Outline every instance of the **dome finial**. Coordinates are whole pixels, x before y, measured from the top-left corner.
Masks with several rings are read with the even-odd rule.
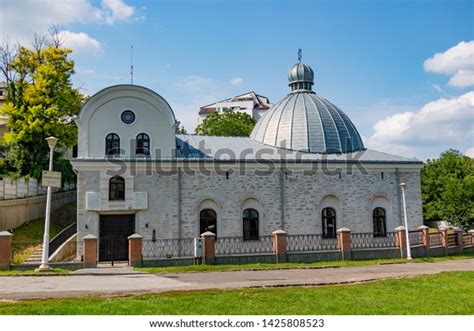
[[[298,60],[299,62],[295,64],[289,69],[288,74],[289,85],[292,92],[297,92],[301,91],[312,92],[312,86],[314,83],[314,73],[310,66],[305,64],[301,62],[302,56],[302,50],[300,47],[298,50]]]

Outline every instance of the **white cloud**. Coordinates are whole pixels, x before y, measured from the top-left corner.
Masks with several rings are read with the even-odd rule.
[[[88,68],[84,68],[78,67],[75,69],[76,73],[80,74],[89,75],[96,75],[97,73],[95,69]]]
[[[474,85],[474,70],[458,70],[450,79],[448,83],[450,86],[459,87],[467,87],[473,85]]]
[[[232,85],[237,86],[242,85],[244,81],[243,78],[239,77],[236,77],[232,79],[228,82]]]
[[[119,21],[125,21],[133,19],[136,12],[135,8],[127,5],[123,0],[103,0],[100,6],[95,6],[91,0],[67,0],[63,1],[53,0],[24,0],[20,1],[16,0],[4,0],[2,4],[1,26],[0,33],[2,41],[8,38],[13,43],[18,42],[29,45],[35,33],[46,33],[48,29],[51,25],[65,26],[66,30],[70,30],[69,26],[79,23],[83,24],[88,23],[108,24],[109,25]],[[75,34],[81,35],[82,41],[86,40],[80,32]],[[98,49],[93,47],[92,50]]]
[[[64,40],[63,46],[73,49],[76,52],[80,53],[84,52],[85,53],[94,53],[96,54],[101,52],[102,48],[99,42],[85,33],[84,32],[76,33],[65,30],[58,33],[59,40]]]
[[[116,21],[122,20],[126,20],[132,17],[135,12],[135,8],[127,5],[121,0],[102,0],[101,5],[103,9],[102,13],[104,16],[105,21],[109,24],[113,24]]]
[[[370,137],[365,140],[367,147],[396,154],[405,154],[409,156],[414,156],[417,154],[424,154],[423,150],[427,149],[445,148],[462,146],[473,141],[474,137],[474,91],[470,91],[460,96],[449,99],[443,98],[427,103],[419,111],[397,113],[377,122],[373,127],[374,132]]]
[[[424,61],[424,68],[426,72],[441,73],[451,76],[448,85],[456,87],[466,87],[474,85],[474,41],[461,41],[455,46],[450,48],[444,52],[435,54],[436,55]]]
[[[450,97],[452,96],[448,94],[442,87],[437,84],[432,84],[433,89],[435,90],[441,95],[445,97]]]
[[[471,148],[468,148],[464,154],[465,155],[471,157],[469,158],[474,158],[474,147],[469,147]]]
[[[196,75],[191,75],[184,78],[177,83],[176,82],[176,86],[180,88],[185,89],[191,92],[198,92],[211,90],[212,88],[216,87],[216,82],[209,78]]]

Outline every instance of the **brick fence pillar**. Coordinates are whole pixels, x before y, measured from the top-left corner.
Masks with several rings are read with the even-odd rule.
[[[406,256],[406,236],[405,227],[403,226],[399,226],[395,228],[396,236],[396,241],[397,247],[401,248],[400,249],[401,258],[407,257]]]
[[[448,242],[448,228],[444,227],[440,227],[439,230],[441,237],[441,243],[444,248],[447,249],[449,245]]]
[[[463,230],[461,228],[457,227],[455,229],[454,227],[454,232],[457,237],[457,244],[460,249],[463,250]]]
[[[142,265],[142,241],[143,237],[140,235],[135,233],[135,234],[130,235],[128,238],[128,260],[129,266],[134,267],[141,267]]]
[[[276,263],[283,263],[287,261],[287,232],[283,230],[277,230],[273,232],[272,233],[273,251],[274,251],[276,259]]]
[[[206,233],[201,234],[203,241],[204,256],[203,261],[204,264],[214,264],[215,262],[215,241],[216,235],[213,233],[209,231],[205,232]]]
[[[10,232],[6,231],[2,231],[1,233],[0,231],[0,270],[9,270],[10,266],[12,250],[11,252],[11,246],[12,236],[13,236]]]
[[[92,234],[88,234],[90,235],[86,235],[83,239],[84,245],[83,251],[84,249],[84,268],[96,268],[97,266],[97,246],[98,238]]]
[[[422,245],[426,247],[424,248],[429,248],[430,244],[429,233],[429,227],[424,225],[422,225],[418,227],[418,229],[421,233],[421,237]]]
[[[337,233],[338,245],[341,255],[341,259],[344,260],[350,260],[351,258],[351,230],[347,228],[341,228],[337,230]]]

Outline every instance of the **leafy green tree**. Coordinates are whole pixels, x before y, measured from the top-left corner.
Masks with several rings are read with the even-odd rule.
[[[461,227],[467,228],[473,224],[474,220],[474,160],[466,156],[455,150],[449,150],[441,154],[440,159],[429,160],[421,172],[421,176],[423,207],[424,217],[426,221],[435,221],[444,220]]]
[[[225,110],[222,112],[214,112],[205,118],[203,122],[196,127],[196,134],[202,135],[223,136],[238,136],[249,137],[255,125],[256,121],[253,117],[246,113],[236,112],[229,110]]]
[[[74,72],[74,61],[69,58],[72,49],[61,48],[58,44],[43,45],[39,43],[32,49],[20,47],[16,55],[8,65],[2,67],[2,71],[8,73],[7,100],[0,110],[0,113],[7,115],[7,127],[11,130],[4,135],[3,143],[8,149],[5,165],[13,176],[32,176],[36,178],[41,178],[41,171],[47,167],[49,149],[45,137],[54,136],[59,139],[58,148],[71,147],[77,142],[77,129],[71,118],[78,113],[82,104],[82,95],[78,90],[72,87],[71,77]]]
[[[444,193],[443,191],[441,202],[441,208],[440,212],[442,219],[448,220],[454,224],[467,230],[472,223],[473,225],[474,217],[474,175],[470,175],[462,179],[451,178],[446,182]]]

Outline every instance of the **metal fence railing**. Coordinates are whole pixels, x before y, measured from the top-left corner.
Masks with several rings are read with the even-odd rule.
[[[273,253],[273,245],[272,236],[270,235],[268,236],[260,236],[258,240],[246,240],[242,237],[217,237],[215,245],[215,252],[216,256],[235,255],[263,254],[269,254]]]
[[[463,245],[464,247],[473,246],[474,244],[472,238],[473,236],[470,234],[463,234]]]
[[[396,232],[387,232],[385,236],[376,236],[372,233],[353,233],[351,240],[351,247],[354,249],[359,249],[382,248],[387,248],[396,247]]]
[[[421,231],[415,230],[413,231],[409,231],[409,237],[410,245],[413,246],[418,246],[423,244],[423,234]]]
[[[260,236],[258,240],[246,240],[242,237],[217,237],[215,243],[215,256],[222,256],[274,254],[273,238],[270,234],[265,236]],[[180,257],[194,257],[194,238],[187,238],[185,239],[167,239],[143,240],[142,253],[144,259],[162,259]],[[302,252],[335,251],[339,250],[337,238],[325,238],[320,234],[291,234],[287,236],[287,252]],[[375,236],[370,232],[364,233],[351,233],[351,249],[369,249],[392,248],[397,247],[397,236],[396,232],[389,232],[384,236]],[[409,238],[411,246],[416,246],[423,245],[423,231],[409,231]],[[429,247],[438,247],[443,245],[442,234],[439,232],[429,234]],[[457,233],[451,233],[447,235],[448,246],[459,246]],[[464,234],[462,237],[464,246],[471,246],[474,245],[471,234]]]
[[[300,234],[296,235],[287,235],[287,248],[289,252],[300,252],[319,251],[338,250],[338,242],[336,238],[323,238],[321,234]]]
[[[441,246],[442,244],[441,233],[437,232],[435,233],[430,233],[429,236],[429,241],[430,247],[432,247]]]
[[[180,257],[194,257],[194,238],[184,238],[182,239],[163,239],[147,240],[143,240],[142,245],[142,254],[144,259],[160,259]]]
[[[447,237],[448,246],[458,246],[458,234],[456,233],[449,233],[448,232]]]

